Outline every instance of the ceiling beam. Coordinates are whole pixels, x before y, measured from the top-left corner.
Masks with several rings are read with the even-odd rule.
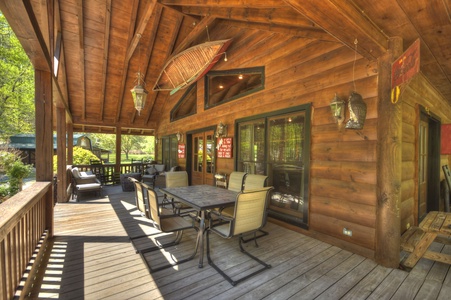
[[[124,100],[124,94],[129,65],[129,61],[125,60],[124,61],[122,69],[122,78],[120,90],[118,97],[116,115],[116,123],[120,121],[121,113],[122,108]],[[139,3],[139,0],[134,0],[133,3],[132,11],[131,15],[129,28],[127,45],[130,45],[133,35],[136,23],[137,16]]]
[[[164,5],[189,6],[209,6],[218,8],[219,7],[248,7],[269,8],[286,7],[287,5],[283,1],[277,0],[161,0],[160,3]]]
[[[77,0],[76,7],[77,7],[78,27],[79,49],[78,48],[79,54],[80,76],[81,89],[82,99],[82,119],[85,120],[86,118],[86,99],[85,76],[85,66],[84,43],[84,29],[83,4],[83,0]]]
[[[182,7],[182,12],[189,15],[206,16],[212,15],[224,19],[231,19],[248,22],[263,23],[267,23],[271,25],[281,25],[286,26],[308,28],[317,26],[313,22],[306,18],[290,7],[285,7],[276,9],[272,8],[236,8],[219,7],[221,8],[213,7],[198,7]]]
[[[16,1],[18,0],[2,0],[0,3],[0,9],[19,40],[24,50],[27,54],[35,70],[47,71],[51,73],[53,77],[53,83],[57,85],[58,97],[62,100],[66,110],[67,115],[71,121],[72,120],[72,116],[70,112],[66,98],[64,97],[56,77],[54,76],[53,71],[51,56],[42,33],[32,5],[31,5],[30,0]],[[20,18],[16,17],[20,14]]]
[[[175,55],[181,52],[190,46],[192,42],[198,38],[201,34],[205,32],[205,28],[212,25],[216,18],[217,17],[211,16],[205,16],[194,28],[189,34],[177,47],[173,52],[172,55]]]
[[[163,66],[164,66],[167,60],[171,55],[173,52],[177,38],[177,34],[173,34],[169,43],[168,44],[167,51],[165,57],[162,61],[163,61]],[[148,124],[157,98],[159,94],[159,92],[153,92],[154,96],[152,98],[152,103],[146,119],[145,124]],[[178,23],[174,26],[176,27],[174,31],[174,32],[178,33],[180,30],[181,25],[183,20],[183,15],[182,17],[178,19]]]
[[[152,27],[150,31],[146,32],[146,36],[149,35],[150,39],[147,46],[147,50],[143,52],[145,52],[145,60],[143,64],[144,68],[143,69],[143,79],[144,83],[146,82],[150,63],[150,59],[155,43],[156,38],[161,16],[164,7],[158,4],[155,8],[155,17],[152,23]],[[147,105],[147,109],[145,105],[144,110],[148,109],[148,115],[151,115],[152,108]],[[135,110],[131,120],[132,125],[136,117],[136,110]],[[147,117],[145,123],[149,123]],[[146,101],[149,102],[149,97]]]
[[[101,120],[104,120],[104,110],[105,102],[106,86],[107,80],[108,60],[110,48],[109,50],[110,35],[111,19],[112,0],[106,0],[105,6],[106,6],[105,16],[104,39],[104,50],[103,57],[102,76],[101,99],[100,112]]]
[[[301,1],[295,0],[282,0],[310,20],[315,23],[344,44],[351,48],[356,50],[360,54],[370,60],[375,60],[385,54],[388,48],[388,38],[352,1],[342,0],[326,0],[322,1],[312,0],[305,0]],[[357,46],[354,42],[357,41]]]
[[[156,2],[156,0],[151,0],[153,1],[148,2],[146,8],[144,9],[144,13],[142,18],[137,26],[137,28],[135,32],[134,33],[133,38],[128,48],[126,57],[126,61],[129,61],[135,50],[139,42],[140,38],[144,33],[145,28],[146,28],[152,14],[154,10]]]

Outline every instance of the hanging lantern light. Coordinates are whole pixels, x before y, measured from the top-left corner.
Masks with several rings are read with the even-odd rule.
[[[132,94],[134,104],[135,108],[138,112],[138,115],[140,115],[140,111],[144,108],[148,92],[145,88],[145,83],[143,79],[143,75],[141,72],[141,62],[139,62],[139,70],[137,74],[137,85],[136,85],[130,90]],[[140,61],[140,41],[138,41],[139,59]],[[138,34],[138,38],[140,39],[142,34]]]

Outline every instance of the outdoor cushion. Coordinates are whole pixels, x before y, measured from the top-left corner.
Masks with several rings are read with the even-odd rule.
[[[99,183],[88,183],[84,184],[81,184],[76,186],[77,190],[81,191],[96,190],[100,189],[101,188],[101,184]]]

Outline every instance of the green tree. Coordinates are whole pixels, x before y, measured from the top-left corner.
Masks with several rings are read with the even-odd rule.
[[[130,135],[122,135],[121,138],[121,150],[125,153],[126,157],[126,160],[129,160],[129,154],[131,150],[140,150],[142,149],[142,145],[145,141],[145,137],[144,136]]]
[[[34,132],[34,120],[35,116],[34,109],[34,71],[29,59],[21,46],[19,41],[8,24],[4,16],[0,11],[0,110],[0,140],[6,142],[9,136],[19,133],[25,133]]]

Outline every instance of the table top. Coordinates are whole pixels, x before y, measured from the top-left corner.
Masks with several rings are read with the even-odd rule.
[[[164,188],[160,188],[161,192],[169,196],[177,199],[182,202],[199,210],[211,209],[212,208],[234,206],[238,193],[230,190],[217,187],[209,185],[192,185],[194,186],[178,187]]]
[[[420,224],[419,227],[425,231],[428,232],[438,233],[442,234],[451,235],[451,213],[435,211],[430,211],[426,216]]]

